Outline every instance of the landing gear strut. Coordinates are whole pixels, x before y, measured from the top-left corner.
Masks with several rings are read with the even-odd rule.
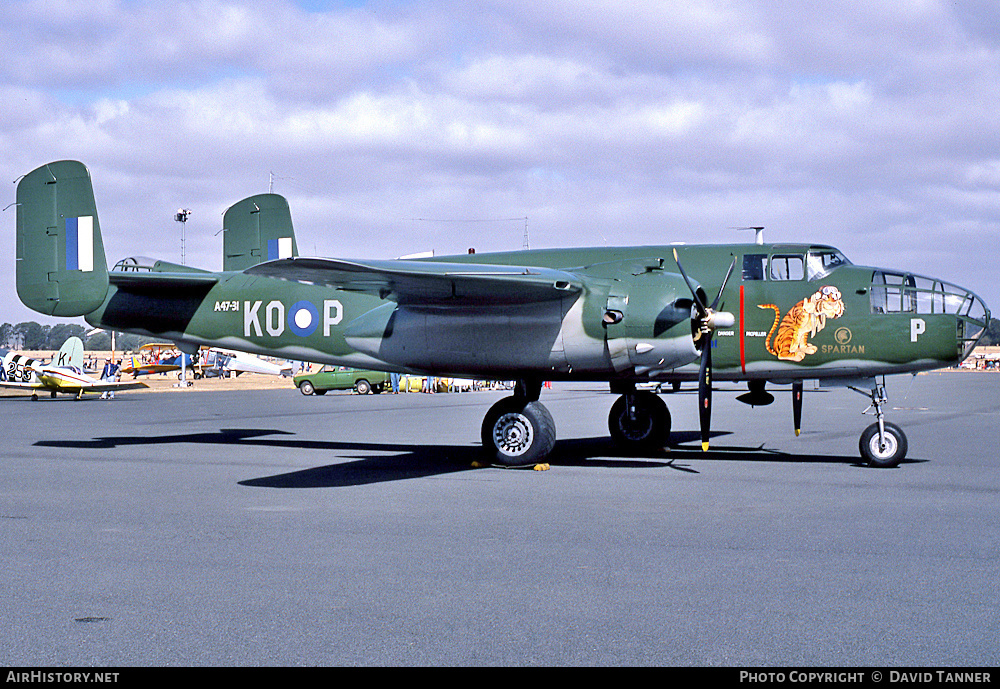
[[[624,392],[614,403],[609,414],[608,425],[613,441],[630,450],[637,451],[660,450],[668,444],[671,425],[671,418],[667,406],[658,395],[643,391],[637,391],[633,388]]]
[[[520,380],[516,383],[514,395],[503,399],[492,406],[484,418],[481,433],[483,447],[492,462],[505,466],[519,466],[537,463],[550,453],[554,446],[556,437],[555,425],[550,412],[538,401],[542,381]]]
[[[862,394],[869,395],[871,400],[870,408],[876,417],[876,422],[867,427],[861,435],[859,441],[860,456],[872,467],[881,468],[892,468],[898,465],[905,457],[908,447],[906,436],[898,426],[885,420],[882,408],[887,401],[884,384],[874,382],[870,392],[853,387],[851,389]]]

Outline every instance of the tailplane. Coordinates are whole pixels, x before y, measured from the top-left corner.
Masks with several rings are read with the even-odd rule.
[[[241,271],[265,261],[299,256],[287,199],[277,194],[260,194],[237,202],[223,214],[223,271]]]
[[[16,282],[18,295],[26,306],[41,313],[56,316],[78,316],[90,313],[102,304],[107,294],[109,282],[106,261],[90,173],[84,165],[75,161],[58,161],[40,167],[23,177],[17,187],[16,253]]]

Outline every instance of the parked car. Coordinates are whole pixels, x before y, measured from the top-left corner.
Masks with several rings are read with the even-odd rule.
[[[381,393],[389,381],[389,374],[384,372],[356,369],[340,366],[326,365],[317,371],[308,373],[303,373],[293,376],[293,382],[303,395],[323,395],[329,390],[355,390],[358,394]]]

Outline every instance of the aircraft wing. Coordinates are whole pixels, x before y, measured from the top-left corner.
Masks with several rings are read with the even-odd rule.
[[[403,304],[448,304],[455,305],[496,303],[511,304],[555,300],[578,293],[584,288],[580,277],[564,271],[549,268],[410,260],[354,261],[317,258],[290,258],[266,262],[247,269],[245,273],[311,284],[324,285],[348,291],[368,293]]]
[[[140,389],[150,387],[146,384],[141,382],[102,382],[93,385],[85,386],[81,386],[84,391],[93,392],[118,391],[130,389]]]
[[[23,382],[0,381],[0,387],[9,388],[32,389],[38,389],[46,387],[42,383],[38,382],[33,383]]]

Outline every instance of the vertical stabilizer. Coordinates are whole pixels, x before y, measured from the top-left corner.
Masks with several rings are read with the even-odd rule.
[[[84,352],[84,344],[80,338],[75,336],[67,339],[58,352],[51,363],[55,366],[64,367],[72,366],[82,370],[83,366]]]
[[[241,271],[265,261],[299,256],[287,199],[277,194],[260,194],[237,202],[223,214],[223,271]]]
[[[18,296],[25,305],[38,312],[55,316],[79,316],[92,312],[103,303],[108,289],[108,273],[90,173],[84,165],[74,160],[48,163],[27,174],[17,186],[16,253],[16,280]]]

